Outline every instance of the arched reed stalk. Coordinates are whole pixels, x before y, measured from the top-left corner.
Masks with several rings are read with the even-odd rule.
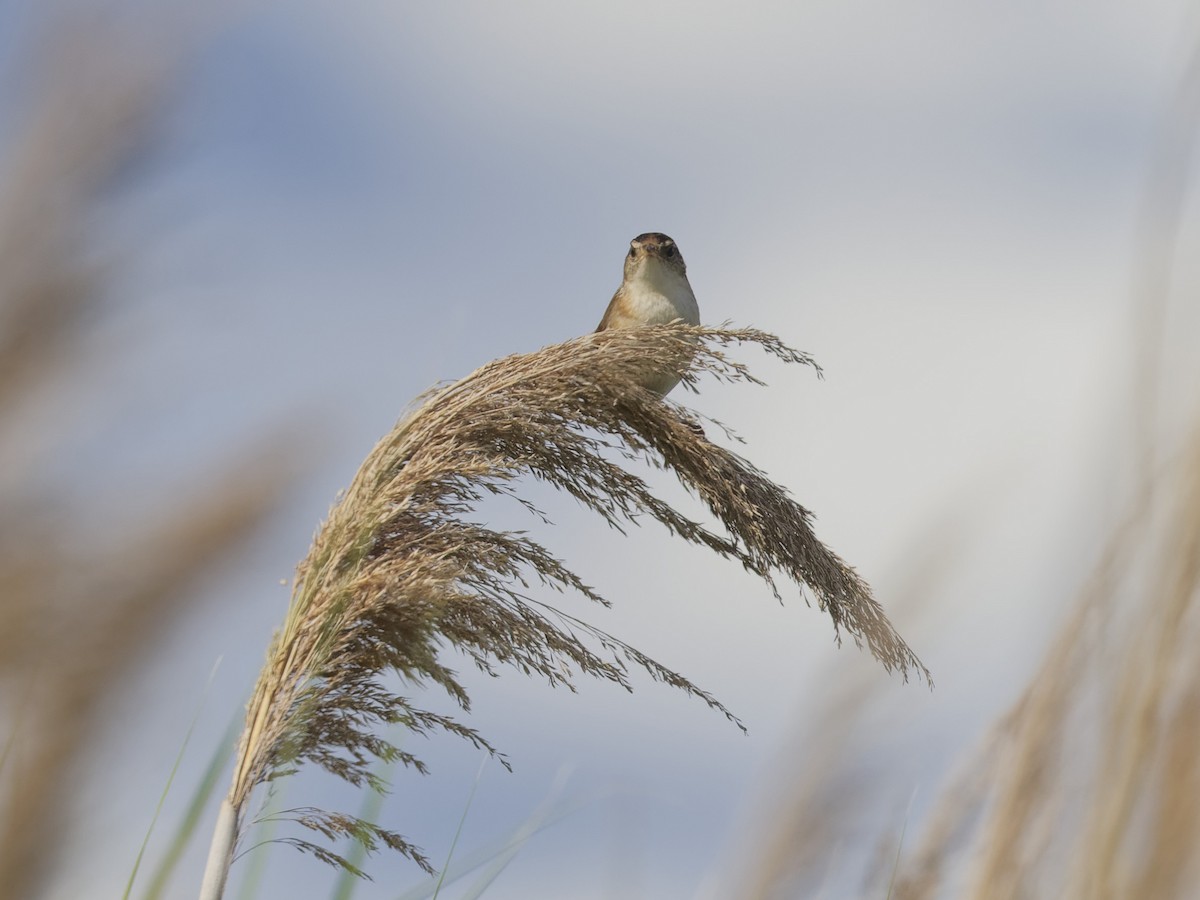
[[[514,494],[517,479],[528,473],[572,495],[616,528],[648,513],[683,540],[706,546],[765,579],[779,597],[774,578],[781,574],[809,592],[841,631],[867,647],[887,669],[929,678],[923,665],[895,632],[864,582],[814,536],[809,513],[744,459],[708,441],[685,412],[639,386],[649,372],[667,365],[691,385],[702,372],[729,381],[755,381],[746,368],[723,353],[730,344],[755,344],[785,362],[813,365],[811,359],[764,332],[673,325],[626,331],[607,331],[492,362],[450,386],[435,391],[374,448],[316,536],[297,574],[291,604],[251,699],[230,791],[222,807],[201,897],[219,898],[252,793],[261,783],[308,762],[355,784],[373,786],[372,759],[397,760],[421,770],[422,762],[379,737],[382,725],[398,723],[417,732],[448,731],[494,752],[475,729],[420,708],[382,685],[380,675],[397,671],[407,682],[439,684],[466,711],[469,699],[457,676],[440,659],[440,649],[453,645],[488,673],[499,663],[544,677],[551,685],[570,684],[571,670],[626,685],[629,663],[734,718],[714,697],[623,641],[549,606],[530,585],[573,590],[601,604],[606,602],[541,545],[521,534],[496,531],[466,519],[474,505],[488,494]],[[692,521],[652,494],[643,478],[609,458],[614,450],[627,461],[646,459],[673,472],[710,509],[725,533]],[[384,843],[429,868],[421,852],[400,836],[347,816],[306,808],[297,819],[327,838],[353,836],[372,846]],[[345,862],[322,844],[291,841],[331,863]]]

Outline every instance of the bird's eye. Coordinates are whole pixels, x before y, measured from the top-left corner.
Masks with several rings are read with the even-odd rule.
[[[667,245],[664,249],[664,255],[669,258],[671,258],[675,256],[677,252],[675,245]]]
[[[631,247],[628,254],[629,258],[635,258],[637,253],[637,247]]]

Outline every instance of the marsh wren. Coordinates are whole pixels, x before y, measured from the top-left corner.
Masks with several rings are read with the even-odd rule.
[[[632,240],[624,264],[624,279],[614,295],[596,331],[623,329],[681,321],[692,326],[700,323],[698,305],[686,274],[686,265],[673,239],[662,233],[651,232],[639,235]],[[648,379],[643,386],[663,397],[677,385],[680,379],[676,373],[664,372]]]

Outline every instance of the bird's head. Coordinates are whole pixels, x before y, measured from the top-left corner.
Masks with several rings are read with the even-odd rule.
[[[639,235],[631,241],[630,248],[625,260],[624,269],[626,281],[631,281],[640,277],[653,277],[659,271],[665,270],[686,278],[686,265],[673,239],[663,233],[651,232]]]

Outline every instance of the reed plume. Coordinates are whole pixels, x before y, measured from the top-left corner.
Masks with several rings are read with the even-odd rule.
[[[252,695],[230,791],[223,805],[202,896],[218,897],[254,787],[304,763],[313,763],[353,784],[374,786],[371,759],[397,760],[422,771],[422,762],[379,737],[380,726],[397,722],[417,732],[448,731],[494,753],[481,734],[453,719],[418,708],[381,684],[380,675],[393,670],[411,684],[437,684],[466,712],[470,701],[458,675],[441,661],[440,650],[454,646],[488,674],[503,664],[569,687],[574,672],[628,686],[631,665],[736,719],[715,697],[622,640],[548,605],[533,588],[574,591],[601,605],[607,602],[541,545],[520,533],[498,531],[467,520],[474,506],[489,494],[515,495],[515,480],[527,473],[575,497],[610,525],[622,529],[640,515],[651,515],[676,536],[739,562],[778,591],[778,575],[807,590],[833,621],[836,635],[847,633],[890,670],[929,677],[856,573],[814,536],[810,513],[747,461],[706,439],[687,413],[641,388],[649,370],[670,366],[691,386],[702,372],[730,381],[756,381],[744,366],[723,352],[731,344],[754,344],[785,362],[812,365],[812,360],[763,331],[674,326],[607,331],[492,362],[452,385],[432,392],[374,448],[321,528],[297,572],[291,604]],[[725,533],[691,520],[654,495],[646,481],[621,463],[638,460],[671,470],[712,511]],[[428,868],[422,852],[399,836],[345,817],[306,809],[304,823],[327,835],[356,833],[387,844]],[[298,842],[329,862],[345,862],[319,844]]]

